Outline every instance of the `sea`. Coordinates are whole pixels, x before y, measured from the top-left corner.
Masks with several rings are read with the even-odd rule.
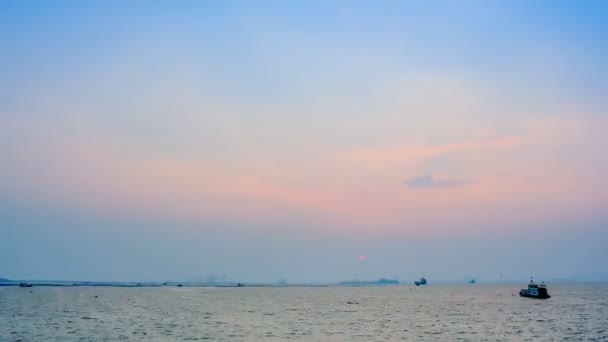
[[[545,300],[518,297],[519,285],[470,285],[390,286],[266,287],[217,288],[209,287],[144,287],[138,288],[100,287],[0,287],[0,341],[297,341],[550,341],[608,341],[608,284],[557,284],[548,286],[552,298]]]

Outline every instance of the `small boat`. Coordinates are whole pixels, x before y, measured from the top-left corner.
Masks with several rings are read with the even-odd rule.
[[[470,279],[468,283],[471,284],[475,284],[476,282],[476,280],[475,279],[471,279],[471,281]]]
[[[520,289],[519,295],[522,297],[534,298],[539,299],[547,299],[552,297],[548,293],[545,283],[538,284],[534,283],[533,278],[531,278],[530,282],[527,289]]]
[[[244,287],[245,286],[244,283],[237,283],[237,287]]]
[[[426,278],[422,277],[419,281],[416,281],[414,282],[416,286],[425,285],[427,284],[427,282]]]
[[[32,284],[23,282],[19,284],[19,287],[31,287],[34,285]]]

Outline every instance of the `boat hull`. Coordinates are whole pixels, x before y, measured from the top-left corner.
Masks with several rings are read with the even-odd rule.
[[[547,294],[546,295],[540,294],[535,294],[537,295],[527,293],[525,290],[523,290],[519,292],[520,297],[521,297],[537,299],[547,299],[551,298],[551,296]]]

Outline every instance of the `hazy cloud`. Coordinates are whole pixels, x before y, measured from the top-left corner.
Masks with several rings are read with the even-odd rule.
[[[353,161],[376,163],[387,162],[394,162],[431,157],[438,155],[457,152],[487,150],[510,147],[520,145],[524,142],[524,138],[520,136],[505,136],[491,139],[462,141],[453,143],[423,146],[388,148],[364,148],[352,150],[343,155],[343,159]]]
[[[408,187],[413,188],[424,188],[428,189],[443,188],[449,188],[462,186],[467,185],[473,183],[473,180],[469,179],[460,179],[445,177],[441,177],[430,175],[424,175],[409,179],[405,183]]]

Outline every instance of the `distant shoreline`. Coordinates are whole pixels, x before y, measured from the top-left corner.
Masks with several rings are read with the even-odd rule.
[[[20,287],[21,283],[31,285],[34,287],[110,287],[133,288],[155,288],[164,287],[179,288],[183,287],[194,288],[219,288],[266,287],[278,288],[295,287],[400,287],[415,287],[414,283],[390,283],[390,284],[366,282],[356,283],[343,282],[339,283],[312,283],[308,284],[304,283],[285,284],[271,283],[218,283],[170,282],[159,283],[153,282],[89,282],[47,281],[11,281],[0,282],[0,287]],[[490,282],[479,284],[471,284],[455,282],[436,282],[431,285],[440,286],[454,285],[471,286],[496,285],[511,285],[522,284],[522,282],[514,281],[506,281],[504,282]],[[562,284],[607,284],[608,281],[554,281],[550,283],[555,285]]]
[[[283,284],[261,283],[185,283],[172,282],[164,283],[156,283],[112,282],[66,282],[32,281],[12,281],[8,282],[0,282],[0,287],[20,287],[22,283],[36,287],[112,287],[135,288],[179,287],[186,287],[229,288],[252,287],[319,287],[340,286],[336,284]]]

